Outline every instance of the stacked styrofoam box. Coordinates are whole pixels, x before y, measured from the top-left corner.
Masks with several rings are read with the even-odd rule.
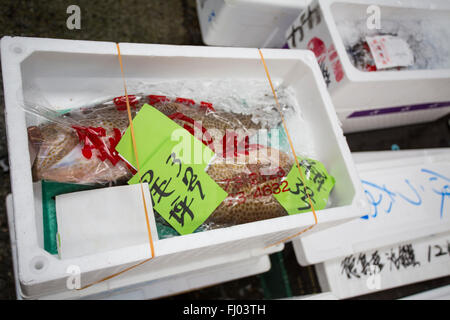
[[[403,242],[393,245],[362,252],[354,255],[326,261],[316,266],[317,277],[322,290],[330,291],[337,297],[342,299],[369,294],[410,284],[450,276],[450,256],[447,248],[450,241],[450,233],[435,235],[410,241]],[[379,259],[382,268],[378,267],[373,263],[373,259]],[[367,265],[365,274],[361,272],[363,263]],[[349,274],[352,267],[358,276]],[[439,253],[442,249],[442,255],[435,257]]]
[[[293,242],[297,259],[301,265],[323,263],[318,266],[318,275],[323,289],[332,291],[337,297],[342,298],[359,295],[419,281],[450,275],[450,248],[446,248],[450,240],[450,203],[448,199],[450,180],[450,148],[434,149],[352,153],[368,199],[371,204],[371,210],[365,213],[363,218],[333,227],[321,232],[307,234]],[[377,250],[385,269],[379,274],[381,281],[380,288],[368,286],[366,281],[371,281],[370,273],[347,276],[344,265],[354,259],[353,267],[360,271],[362,262],[359,258],[360,254],[366,255],[368,262]],[[415,256],[421,265],[412,266],[400,265],[400,269],[393,268],[388,258],[393,251],[398,257],[398,246],[411,246],[415,251]],[[436,250],[435,246],[441,246],[446,253],[439,259],[433,259]]]
[[[436,29],[448,30],[450,26],[450,0],[431,0],[427,1],[407,0],[396,1],[384,0],[315,0],[300,15],[286,32],[287,47],[295,49],[309,49],[314,51],[327,81],[328,89],[345,133],[431,121],[450,113],[450,65],[443,69],[363,72],[357,69],[350,60],[336,22],[366,20],[374,13],[368,6],[377,6],[380,10],[381,27],[385,21],[418,21],[436,26]],[[442,43],[448,45],[447,52],[441,52],[445,57],[450,49],[450,39],[441,39]]]
[[[137,281],[129,281],[128,285],[115,290],[107,290],[91,295],[83,295],[73,291],[65,292],[60,294],[38,297],[41,299],[75,299],[73,298],[112,300],[116,299],[125,300],[144,300],[158,298],[168,296],[217,284],[265,272],[270,269],[270,260],[267,254],[228,264],[228,260],[224,259],[227,263],[217,265],[207,268],[192,271],[152,281],[146,281],[145,275],[141,275],[141,279]],[[6,199],[6,205],[9,231],[10,235],[12,256],[17,299],[26,299],[27,297],[22,294],[20,283],[18,277],[17,250],[13,209],[12,195],[8,195]],[[128,274],[123,274],[126,279]]]
[[[65,108],[77,107],[77,102],[99,99],[99,95],[113,96],[124,89],[117,57],[116,43],[11,37],[4,37],[1,43],[2,70],[4,79],[7,133],[9,151],[18,259],[18,275],[23,295],[31,298],[65,292],[68,266],[77,265],[81,271],[81,282],[83,286],[123,269],[149,257],[148,243],[141,245],[74,259],[60,260],[43,250],[42,240],[40,192],[33,189],[26,127],[28,118],[21,106],[22,100],[31,99],[37,88],[50,105]],[[300,104],[302,117],[313,127],[319,128],[311,138],[317,155],[337,181],[330,198],[333,206],[320,212],[318,229],[359,216],[367,207],[362,188],[354,167],[350,153],[313,54],[308,51],[286,50],[263,50],[273,80],[292,87]],[[155,241],[155,258],[140,267],[127,272],[127,278],[118,277],[83,290],[79,293],[86,295],[122,287],[133,281],[139,281],[145,273],[146,282],[223,263],[237,261],[281,250],[283,246],[264,248],[315,223],[313,213],[302,214],[284,217]],[[127,79],[146,82],[160,82],[183,79],[265,79],[265,73],[257,50],[253,49],[130,44],[124,43],[120,45]]]
[[[208,45],[246,47],[250,47],[281,48],[284,44],[284,35],[285,31],[298,15],[301,10],[305,8],[309,0],[279,0],[275,1],[269,0],[197,0],[197,9],[199,22],[204,43]]]

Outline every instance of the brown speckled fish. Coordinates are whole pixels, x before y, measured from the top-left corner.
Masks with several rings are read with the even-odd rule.
[[[221,163],[220,159],[214,159],[208,168],[207,173],[225,190],[229,193],[228,198],[218,206],[207,221],[213,224],[224,225],[233,225],[278,217],[287,215],[286,211],[274,197],[273,193],[279,193],[283,187],[282,182],[282,178],[286,176],[292,166],[292,162],[289,156],[282,152],[277,153],[272,147],[265,150],[261,149],[250,151],[248,156],[245,156],[245,162],[241,164],[231,164]],[[270,175],[261,175],[267,167],[279,160],[279,167]],[[260,156],[266,152],[268,156]]]
[[[43,179],[71,183],[96,183],[125,182],[133,175],[130,167],[120,159],[114,148],[121,136],[128,126],[127,112],[110,101],[91,108],[66,113],[61,118],[69,121],[67,127],[57,123],[48,123],[35,127],[29,127],[29,142],[36,152],[32,170],[35,181]],[[226,163],[221,156],[215,158],[208,167],[207,172],[221,187],[229,193],[229,197],[215,210],[206,222],[213,227],[239,224],[287,215],[286,211],[271,194],[260,191],[267,186],[277,189],[281,187],[281,180],[290,170],[292,162],[288,155],[280,151],[262,146],[246,150],[239,163]],[[243,130],[247,132],[263,128],[258,124],[253,122],[251,115],[239,114],[170,101],[152,103],[153,106],[184,128],[192,132],[193,128],[193,121],[200,123],[202,128],[208,132],[216,131],[216,135],[224,136],[227,130]],[[268,177],[262,174],[264,168],[271,167],[273,163],[278,163],[277,172]],[[134,115],[146,101],[142,97],[132,101]],[[223,155],[221,146],[215,154]],[[207,145],[208,141],[202,141]]]
[[[33,126],[28,128],[29,141],[36,154],[33,165],[32,170],[34,180],[49,180],[68,183],[93,184],[97,183],[101,184],[125,180],[133,175],[124,162],[119,161],[114,165],[108,160],[103,160],[91,149],[92,156],[86,156],[86,141],[80,138],[80,132],[73,128],[103,128],[105,132],[104,136],[96,135],[104,143],[107,152],[111,144],[109,140],[114,138],[114,128],[122,132],[128,128],[128,119],[126,113],[111,106],[97,109],[94,108],[84,111],[67,113],[61,118],[70,120],[66,126],[56,123],[46,123],[37,127]]]

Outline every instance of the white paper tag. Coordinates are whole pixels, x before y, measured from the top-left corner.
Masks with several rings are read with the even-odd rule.
[[[399,37],[387,35],[382,36],[366,37],[367,42],[375,62],[377,69],[383,69],[399,67],[404,67],[412,65],[414,62],[414,56],[412,51],[407,42]]]
[[[61,259],[67,259],[96,254],[118,249],[145,244],[149,242],[140,184],[122,186],[83,191],[56,196],[56,213],[58,228],[58,251]],[[149,216],[149,221],[153,242],[159,241],[157,231],[148,184],[144,183],[143,187],[145,199]]]

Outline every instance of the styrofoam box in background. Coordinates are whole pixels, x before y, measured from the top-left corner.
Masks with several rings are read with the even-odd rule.
[[[68,267],[74,265],[80,267],[82,286],[110,275],[149,257],[148,243],[140,245],[73,259],[61,260],[47,253],[43,248],[41,205],[39,183],[33,186],[27,136],[27,117],[21,105],[22,101],[32,99],[38,87],[41,94],[51,106],[65,109],[76,107],[78,102],[120,95],[124,91],[115,43],[103,42],[11,37],[3,37],[1,44],[2,69],[4,80],[6,122],[18,257],[18,271],[21,290],[26,297],[34,297],[67,291],[66,284]],[[299,104],[297,111],[310,126],[320,128],[311,137],[317,157],[337,180],[336,184],[330,197],[331,207],[318,212],[319,218],[316,230],[357,217],[368,208],[349,150],[313,54],[309,51],[265,49],[264,55],[274,81],[292,87]],[[122,287],[134,277],[139,279],[144,273],[148,281],[223,263],[224,256],[231,262],[282,250],[282,245],[265,248],[314,224],[314,217],[311,212],[155,241],[155,258],[141,266],[128,272],[126,282],[118,277],[83,290],[87,294]],[[265,79],[265,72],[257,49],[176,46],[124,43],[120,45],[127,79],[152,83],[184,79]]]
[[[352,153],[359,175],[363,182],[363,187],[371,204],[367,219],[356,219],[320,232],[306,234],[293,241],[294,248],[298,262],[302,265],[310,265],[363,251],[371,250],[382,247],[427,236],[443,233],[450,231],[450,202],[448,198],[448,186],[450,182],[450,148],[395,151],[367,152]]]
[[[381,27],[384,21],[420,21],[424,24],[435,25],[437,29],[450,30],[450,0],[430,0],[426,1],[410,0],[393,1],[387,0],[315,0],[309,4],[309,11],[305,9],[286,32],[287,46],[293,49],[310,49],[317,52],[319,61],[323,63],[323,69],[328,70],[329,78],[328,88],[345,133],[431,121],[450,113],[450,65],[443,69],[363,72],[357,69],[352,63],[347,53],[340,33],[336,25],[337,21],[352,21],[367,20],[372,14],[367,12],[369,6],[375,5],[380,8]],[[441,39],[442,43],[448,45],[447,52],[441,52],[442,56],[447,56],[450,49],[450,39]],[[323,46],[319,45],[319,39],[323,41]]]
[[[284,34],[289,25],[293,22],[300,12],[307,4],[311,0],[279,0],[275,1],[269,0],[197,0],[197,12],[203,40],[204,44],[218,46],[253,47],[260,48],[264,47],[271,48],[281,48],[284,44]]]
[[[322,290],[329,291],[338,298],[342,299],[374,293],[380,291],[450,275],[450,249],[448,245],[450,241],[450,232],[429,236],[411,241],[397,243],[392,245],[367,251],[359,252],[349,256],[326,261],[315,266],[317,277]],[[445,292],[442,292],[443,297],[445,300]]]
[[[178,274],[173,276],[151,281],[146,281],[145,275],[141,275],[140,279],[130,279],[129,283],[123,287],[112,290],[105,289],[92,295],[87,295],[82,291],[70,291],[48,296],[42,296],[38,299],[46,299],[59,300],[63,299],[128,300],[143,300],[159,298],[173,295],[225,282],[266,272],[270,269],[270,260],[267,254],[229,263],[226,255],[223,258],[224,263],[207,268],[200,269]],[[18,277],[17,252],[12,197],[11,193],[6,199],[6,205],[9,231],[10,235],[12,256],[17,299],[22,300],[28,298],[23,295]],[[128,274],[125,273],[122,277],[128,280]]]

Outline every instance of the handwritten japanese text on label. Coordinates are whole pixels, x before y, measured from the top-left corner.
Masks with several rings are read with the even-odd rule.
[[[327,204],[329,195],[335,183],[335,178],[328,174],[323,164],[318,161],[307,159],[299,159],[304,181],[301,177],[296,165],[294,164],[284,181],[286,181],[289,186],[288,192],[283,192],[273,195],[286,210],[290,214],[294,214],[311,211],[311,203],[314,207],[315,210],[320,210],[325,208]],[[308,196],[311,200],[310,204]]]
[[[183,235],[194,232],[209,216],[228,195],[205,171],[206,165],[215,154],[199,140],[157,110],[149,106],[144,106],[133,121],[139,153],[140,160],[146,159],[139,171],[128,183],[135,184],[141,182],[148,182],[154,210],[158,213],[178,232]],[[130,150],[131,140],[127,131],[118,146],[120,154],[133,165],[135,164],[134,153]],[[204,162],[194,163],[190,157],[185,157],[187,147],[202,152]],[[178,139],[172,139],[174,130],[178,130],[177,137],[182,138],[183,143]]]

